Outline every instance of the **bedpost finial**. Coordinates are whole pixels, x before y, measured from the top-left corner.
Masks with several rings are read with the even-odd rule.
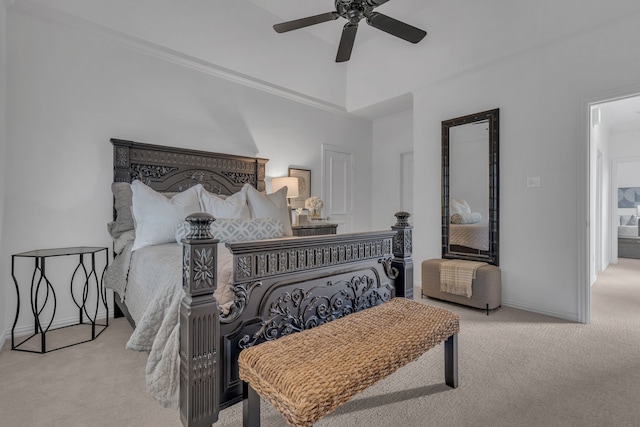
[[[397,223],[394,225],[397,227],[406,227],[410,225],[408,221],[408,219],[411,215],[411,214],[405,211],[399,211],[394,214],[394,215],[397,219]]]
[[[190,230],[185,239],[194,239],[198,240],[207,239],[213,239],[213,236],[210,231],[210,226],[216,220],[213,216],[207,213],[201,212],[190,214],[185,220],[190,224]]]

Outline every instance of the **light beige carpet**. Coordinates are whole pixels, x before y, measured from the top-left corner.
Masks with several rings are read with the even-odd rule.
[[[481,311],[424,299],[423,302],[451,308],[461,316],[461,331],[459,339],[459,388],[454,390],[443,385],[443,347],[439,346],[366,391],[320,421],[318,426],[640,426],[640,260],[622,259],[602,273],[592,291],[592,322],[588,325],[576,324],[505,307],[486,315]],[[131,330],[125,320],[118,319],[95,341],[42,355],[10,351],[7,344],[0,354],[0,426],[180,426],[178,411],[159,407],[148,395],[144,381],[145,354],[123,349]],[[241,404],[221,412],[217,426],[241,426]],[[285,426],[284,421],[270,405],[262,402],[262,426]]]

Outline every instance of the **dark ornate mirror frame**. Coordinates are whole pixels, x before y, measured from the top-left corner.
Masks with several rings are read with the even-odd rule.
[[[499,109],[495,109],[449,120],[442,121],[442,248],[442,257],[450,259],[460,259],[486,262],[495,265],[499,265]],[[451,249],[449,238],[450,194],[449,196],[450,134],[450,128],[462,125],[482,121],[487,121],[489,126],[488,156],[489,166],[489,216],[488,221],[489,243],[488,251],[478,251],[478,253],[468,253]]]

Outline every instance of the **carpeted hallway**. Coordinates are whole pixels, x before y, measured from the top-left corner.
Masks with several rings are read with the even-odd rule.
[[[461,331],[459,339],[459,389],[453,390],[443,384],[443,348],[439,346],[366,391],[319,422],[319,426],[637,426],[640,419],[640,260],[622,259],[602,273],[592,290],[592,324],[581,325],[505,307],[487,316],[480,311],[424,299],[422,302],[450,308],[461,316]],[[0,353],[0,426],[180,426],[178,411],[162,408],[149,397],[144,382],[145,354],[123,349],[131,330],[125,319],[117,319],[96,341],[43,355],[9,351],[9,341]],[[241,404],[221,412],[217,426],[241,426]],[[285,426],[284,421],[272,407],[263,401],[262,426]]]

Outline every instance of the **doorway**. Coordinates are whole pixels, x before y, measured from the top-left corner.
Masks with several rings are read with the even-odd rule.
[[[582,302],[586,311],[580,320],[588,323],[591,286],[595,283],[598,274],[606,269],[609,265],[618,263],[619,234],[623,231],[632,234],[631,239],[637,239],[640,247],[640,229],[637,225],[637,218],[640,212],[640,167],[628,167],[631,162],[640,159],[640,94],[633,93],[602,100],[588,104],[589,130],[589,169],[588,264],[588,287]],[[634,188],[638,189],[636,197]]]
[[[343,233],[347,233],[353,231],[353,221],[354,217],[353,210],[353,153],[347,151],[343,149],[326,144],[323,144],[322,150],[323,186],[324,207],[328,221],[338,224],[338,232]]]

